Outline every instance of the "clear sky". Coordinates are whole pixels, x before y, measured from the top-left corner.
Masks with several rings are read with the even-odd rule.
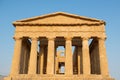
[[[107,24],[106,26],[107,38],[106,43],[109,66],[110,75],[118,80],[120,80],[120,40],[120,0],[74,0],[76,1],[72,0],[0,0],[0,74],[3,75],[7,75],[9,74],[11,65],[14,47],[14,40],[11,38],[13,37],[15,28],[13,27],[12,22],[18,20],[31,17],[55,12],[60,11],[66,12],[83,16],[85,16],[100,19],[105,20]]]

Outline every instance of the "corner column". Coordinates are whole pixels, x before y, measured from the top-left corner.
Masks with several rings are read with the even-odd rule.
[[[18,74],[19,74],[20,70],[20,66],[21,52],[22,42],[22,38],[19,38],[15,37],[14,40],[15,40],[14,53],[12,63],[11,74],[10,72],[11,75]]]
[[[83,74],[85,75],[89,75],[90,73],[90,61],[89,48],[88,39],[90,38],[83,37],[82,40],[82,48],[83,62]]]
[[[36,36],[35,38],[31,38],[32,40],[31,50],[30,55],[29,68],[28,74],[36,74],[37,66],[37,51],[38,41],[37,43],[38,38]]]
[[[65,49],[65,75],[72,75],[73,73],[73,64],[72,51],[72,40],[71,42],[72,38],[66,38]]]
[[[99,49],[100,63],[101,75],[106,76],[110,75],[109,74],[108,69],[108,65],[106,53],[105,40],[105,38],[99,38],[98,41]]]
[[[55,47],[54,42],[54,38],[48,38],[48,48],[47,61],[47,74],[54,74],[55,72],[55,71],[54,59],[56,58],[54,58],[55,56],[54,50],[55,52],[54,47],[55,49],[54,45]]]

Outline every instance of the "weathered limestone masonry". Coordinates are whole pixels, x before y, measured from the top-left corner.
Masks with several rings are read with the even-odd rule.
[[[108,65],[105,44],[106,35],[105,30],[105,22],[101,20],[94,19],[80,16],[66,13],[62,12],[56,12],[58,13],[54,13],[46,15],[36,17],[22,20],[16,21],[12,24],[16,27],[15,32],[14,38],[15,42],[14,53],[12,63],[11,71],[9,76],[4,79],[7,80],[115,80],[109,76]],[[58,46],[64,46],[65,50],[66,51],[60,51],[62,52],[57,51]],[[61,67],[65,67],[63,71],[62,72]],[[73,47],[74,45],[74,51],[72,51]]]

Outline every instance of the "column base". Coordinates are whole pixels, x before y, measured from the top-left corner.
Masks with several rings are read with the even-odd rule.
[[[112,78],[111,78],[107,76],[108,77],[104,77],[101,75],[43,75],[35,74],[37,75],[23,74],[18,74],[20,75],[16,75],[12,76],[14,75],[6,77],[5,76],[4,80],[116,80]]]

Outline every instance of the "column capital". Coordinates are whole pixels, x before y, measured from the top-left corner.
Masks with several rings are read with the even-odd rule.
[[[106,37],[98,37],[99,40],[106,40]]]
[[[65,40],[72,40],[72,37],[65,37]]]
[[[31,37],[32,40],[38,40],[38,37]]]
[[[81,37],[83,41],[84,40],[89,40],[90,37]]]
[[[13,37],[14,40],[21,40],[23,38],[21,37]]]
[[[47,37],[49,41],[50,40],[54,40],[56,38],[54,37]]]

